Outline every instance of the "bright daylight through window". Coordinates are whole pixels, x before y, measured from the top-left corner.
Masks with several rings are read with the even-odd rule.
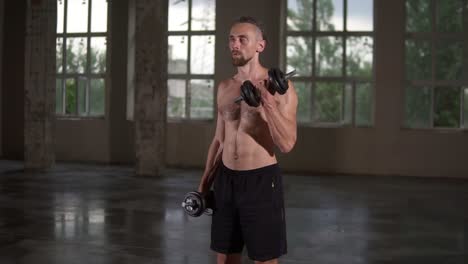
[[[449,129],[468,128],[468,11],[468,0],[406,0],[405,74],[406,78],[405,97],[405,117],[404,126],[410,128],[422,128],[426,129],[439,128]]]
[[[214,66],[215,56],[214,52],[215,48],[215,0],[189,0],[185,1],[177,0],[169,0],[168,20],[168,93],[167,114],[169,119],[212,119],[214,115]]]
[[[57,0],[57,33],[56,56],[56,113],[60,116],[105,116],[105,86],[107,47],[107,19],[108,7],[107,0]]]
[[[361,126],[365,127],[373,125],[373,108],[374,74],[373,68],[374,56],[374,9],[373,0],[287,0],[287,13],[285,29],[285,61],[288,72],[295,68],[298,73],[293,79],[299,96],[298,117],[298,122],[315,126]]]

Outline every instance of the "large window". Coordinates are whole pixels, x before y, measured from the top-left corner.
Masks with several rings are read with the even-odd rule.
[[[295,68],[298,74],[293,78],[299,96],[298,115],[298,122],[318,126],[371,126],[373,122],[373,99],[374,75],[373,71],[374,45],[374,13],[373,0],[287,0],[285,52],[284,56],[287,72]]]
[[[107,0],[57,0],[57,33],[56,56],[56,114],[64,116],[103,116],[105,112],[105,86],[107,47],[107,15],[108,11]]]
[[[406,80],[405,97],[405,127],[414,128],[468,128],[468,17],[467,13],[468,5],[468,0],[406,0],[406,7],[405,71]]]
[[[177,0],[169,0],[168,29],[168,93],[167,114],[170,119],[212,119],[214,114],[214,93],[215,29],[215,0],[189,0],[185,1]]]

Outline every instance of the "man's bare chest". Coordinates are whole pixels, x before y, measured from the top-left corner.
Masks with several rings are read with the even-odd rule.
[[[218,111],[223,117],[225,121],[242,121],[255,122],[259,119],[264,119],[264,111],[262,106],[257,107],[253,107],[249,106],[244,102],[235,103],[234,100],[238,97],[240,93],[240,89],[237,89],[233,86],[232,89],[226,89],[220,96],[218,102]]]

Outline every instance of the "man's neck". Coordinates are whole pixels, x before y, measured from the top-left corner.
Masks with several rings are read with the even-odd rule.
[[[242,81],[249,80],[255,80],[260,78],[264,73],[264,67],[257,61],[250,61],[250,62],[243,66],[241,66],[237,67],[237,71],[236,78]]]

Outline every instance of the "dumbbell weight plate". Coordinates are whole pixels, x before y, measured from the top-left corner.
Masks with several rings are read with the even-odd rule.
[[[280,70],[276,68],[272,68],[268,71],[269,81],[270,87],[269,87],[272,92],[277,92],[282,95],[285,94],[288,88],[288,80],[284,78],[284,73]]]
[[[196,217],[200,216],[204,211],[205,205],[204,207],[204,202],[203,198],[200,193],[196,192],[190,192],[186,194],[182,203],[182,206],[186,212],[188,214],[191,216]]]
[[[260,105],[261,97],[260,93],[256,87],[248,80],[241,85],[241,96],[246,103],[248,105],[252,107],[257,107]]]

